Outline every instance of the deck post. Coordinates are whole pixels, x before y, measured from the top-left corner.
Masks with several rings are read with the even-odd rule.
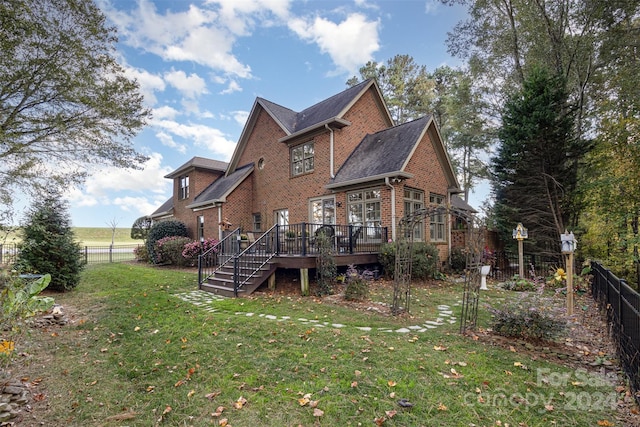
[[[276,276],[275,272],[271,274],[268,279],[268,288],[271,290],[275,290],[276,286]]]
[[[309,294],[309,281],[308,268],[302,268],[301,267],[300,272],[301,292],[302,296],[308,296]]]

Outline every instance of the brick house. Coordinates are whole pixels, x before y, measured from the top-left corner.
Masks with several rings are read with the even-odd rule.
[[[150,216],[155,220],[171,218],[185,222],[192,238],[221,238],[226,222],[245,231],[263,232],[275,224],[283,226],[300,223],[350,225],[386,228],[388,238],[395,240],[398,220],[408,211],[420,208],[429,203],[451,204],[453,195],[460,192],[457,178],[432,116],[426,116],[410,122],[395,126],[376,81],[370,79],[298,112],[261,98],[256,99],[232,157],[228,163],[195,157],[165,177],[174,181],[173,196]],[[414,238],[419,241],[430,241],[438,246],[441,259],[447,259],[451,242],[451,219],[441,215],[427,220],[415,233]]]

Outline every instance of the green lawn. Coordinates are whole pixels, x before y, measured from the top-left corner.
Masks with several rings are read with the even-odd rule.
[[[209,426],[213,425],[246,426],[366,426],[373,425],[398,426],[596,426],[599,420],[615,421],[610,405],[617,399],[612,386],[575,380],[576,370],[540,359],[531,361],[522,354],[458,335],[459,323],[445,322],[433,329],[403,333],[389,331],[434,322],[443,311],[438,305],[448,305],[458,319],[462,291],[460,285],[414,286],[412,315],[395,318],[327,302],[315,297],[259,293],[253,298],[229,299],[199,306],[178,297],[196,289],[196,274],[134,265],[109,264],[91,266],[85,271],[81,285],[72,293],[56,295],[56,301],[66,307],[74,322],[66,326],[33,330],[24,347],[25,375],[38,383],[35,392],[43,395],[34,408],[44,425],[87,426]],[[372,299],[390,303],[389,289],[373,287]],[[483,295],[483,300],[505,298],[505,292],[493,291]],[[545,372],[553,378],[568,381],[543,381],[540,372]],[[397,402],[403,398],[415,406],[404,409]]]
[[[125,245],[143,243],[142,240],[132,240],[130,236],[131,228],[116,228],[114,235],[113,230],[107,227],[71,227],[74,233],[77,241],[83,246],[106,246],[111,244],[112,233],[114,237],[114,244],[119,245]],[[8,243],[14,243],[20,240],[20,236],[19,232],[11,232],[5,241]]]

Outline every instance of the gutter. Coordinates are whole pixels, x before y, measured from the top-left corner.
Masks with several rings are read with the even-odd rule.
[[[390,188],[391,192],[391,206],[392,228],[392,240],[396,242],[396,196],[395,187],[390,184],[389,177],[385,177],[385,185]]]
[[[330,177],[331,179],[335,178],[334,168],[334,130],[327,124],[325,124],[325,128],[330,132]]]

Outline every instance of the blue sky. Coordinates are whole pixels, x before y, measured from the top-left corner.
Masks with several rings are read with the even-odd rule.
[[[430,71],[441,65],[460,66],[461,62],[447,54],[445,40],[455,24],[466,17],[464,8],[446,6],[435,0],[352,0],[348,1],[224,0],[98,0],[99,5],[118,32],[117,56],[129,76],[137,79],[153,116],[147,127],[135,139],[136,149],[150,157],[143,171],[129,171],[107,168],[97,169],[82,188],[70,189],[68,194],[73,225],[81,227],[105,227],[115,222],[120,227],[130,227],[136,218],[151,213],[171,196],[171,181],[162,177],[196,155],[225,161],[229,160],[255,98],[259,96],[298,111],[345,89],[345,82],[369,60],[385,62],[397,54],[407,54]],[[476,208],[484,196],[479,193],[470,201]]]

